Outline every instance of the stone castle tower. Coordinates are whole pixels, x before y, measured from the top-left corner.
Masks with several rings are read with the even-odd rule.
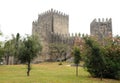
[[[69,34],[69,16],[59,11],[57,11],[52,9],[50,10],[45,12],[39,15],[37,21],[34,21],[32,24],[32,34],[34,35],[38,35],[41,41],[42,47],[43,45],[42,54],[41,53],[42,57],[38,57],[37,59],[41,60],[39,59],[45,60],[49,59],[49,52],[48,54],[49,50],[49,43],[54,43],[56,40],[56,38],[58,42],[58,39],[61,40],[60,37],[64,36]]]
[[[111,18],[109,19],[104,20],[106,19],[99,20],[101,19],[98,19],[98,21],[95,19],[91,22],[90,27],[90,32],[91,36],[99,37],[98,38],[98,40],[100,40],[104,38],[112,37],[112,19]]]
[[[45,33],[46,30],[50,32],[62,34],[68,34],[69,32],[69,27],[68,29],[69,23],[69,16],[59,11],[57,11],[52,9],[44,13],[39,15],[38,18],[38,20],[34,22],[33,21],[33,26],[32,30],[33,28],[32,32],[33,34],[37,32],[39,29],[39,32],[42,31],[40,32],[44,31]]]

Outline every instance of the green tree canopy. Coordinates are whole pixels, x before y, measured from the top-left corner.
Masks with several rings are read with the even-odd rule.
[[[20,41],[20,36],[18,32],[16,36],[12,35],[12,39],[7,40],[4,45],[4,53],[6,60],[7,64],[10,64],[8,63],[9,61],[9,56],[14,56],[14,60],[15,58],[14,63],[15,63],[19,62],[18,61],[17,57],[19,53],[19,49],[20,45],[21,41],[20,43],[21,39]]]
[[[78,76],[78,66],[80,62],[81,57],[80,54],[80,49],[78,47],[74,47],[74,52],[73,50],[74,56],[74,62],[76,66],[76,76]]]
[[[2,45],[2,41],[0,41],[0,63],[2,60],[4,50]],[[0,37],[2,35],[1,31],[0,33]]]
[[[28,71],[27,72],[27,76],[29,76],[29,73],[31,69],[31,65],[30,67],[31,62],[34,58],[35,57],[36,57],[38,53],[42,50],[42,48],[37,38],[33,36],[27,36],[27,38],[25,38],[24,37],[23,42],[20,48],[20,52],[18,57],[22,64],[23,63],[27,63],[28,68],[27,66]]]
[[[119,44],[117,40],[117,42],[115,41],[107,40],[104,42],[108,43],[106,42],[110,43],[108,44],[103,45],[102,43],[96,43],[98,42],[94,39],[90,37],[85,37],[87,38],[84,38],[86,46],[86,51],[87,49],[86,53],[87,51],[85,58],[85,66],[87,69],[87,71],[92,75],[90,76],[97,77],[101,78],[102,81],[102,78],[109,78],[120,79],[120,44]]]

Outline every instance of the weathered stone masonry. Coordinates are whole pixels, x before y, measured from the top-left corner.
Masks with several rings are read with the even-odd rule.
[[[70,37],[69,30],[69,15],[67,15],[61,12],[60,12],[52,9],[44,13],[39,15],[38,18],[38,20],[33,22],[32,25],[32,34],[34,35],[38,35],[41,41],[42,47],[43,45],[42,56],[38,59],[41,60],[39,59],[45,60],[49,59],[50,55],[49,54],[49,44],[52,43],[58,42],[61,43],[73,44],[73,37]]]
[[[106,19],[99,20],[101,19],[98,19],[98,21],[95,19],[91,22],[90,27],[90,35],[93,36],[99,37],[97,38],[100,40],[104,38],[111,37],[112,37],[112,19],[111,18],[109,19],[104,20]]]
[[[37,20],[32,23],[32,34],[34,35],[38,35],[40,40],[43,47],[43,49],[41,54],[42,55],[37,57],[35,61],[43,60],[44,61],[50,59],[49,50],[49,44],[52,43],[62,43],[70,45],[75,45],[76,41],[80,40],[79,41],[79,42],[82,41],[81,37],[77,34],[74,36],[70,36],[69,31],[69,15],[67,15],[59,11],[57,11],[52,9],[39,15]],[[112,22],[111,18],[109,19],[105,19],[107,20],[102,19],[102,22],[99,18],[98,21],[95,19],[91,22],[90,27],[90,35],[93,36],[97,37],[99,39],[97,40],[102,40],[104,38],[108,37],[112,37]]]

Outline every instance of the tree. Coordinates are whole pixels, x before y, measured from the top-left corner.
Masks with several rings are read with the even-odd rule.
[[[49,47],[50,49],[50,53],[52,56],[56,56],[57,61],[58,59],[60,63],[58,64],[61,65],[62,65],[62,58],[65,60],[66,60],[66,55],[67,49],[67,45],[63,44],[58,43],[60,44],[53,43],[52,44],[51,43]],[[56,54],[57,54],[58,55],[56,55]],[[64,57],[65,58],[63,58],[63,57]]]
[[[27,76],[31,75],[29,74],[31,69],[31,62],[34,58],[35,57],[36,57],[39,52],[40,52],[42,48],[37,38],[33,36],[27,36],[27,38],[24,38],[23,42],[20,48],[20,52],[18,58],[21,62],[22,63],[26,63],[27,65]]]
[[[19,50],[21,42],[20,35],[21,34],[17,33],[15,38],[14,35],[12,36],[13,38],[14,52],[14,56],[15,58],[14,57],[15,61],[14,59],[15,62],[13,63],[17,64],[18,60]]]
[[[120,41],[119,37],[113,39],[115,40],[113,41],[110,39],[106,40],[105,43],[107,44],[98,43],[96,42],[99,42],[94,39],[89,37],[85,38],[83,39],[85,39],[86,47],[87,52],[85,58],[85,66],[87,69],[87,71],[92,75],[90,76],[97,77],[101,78],[102,81],[102,78],[109,78],[116,79],[120,79],[120,43],[119,39]]]
[[[9,57],[14,55],[14,51],[13,40],[9,39],[11,40],[6,41],[4,47],[4,54],[6,61],[7,66],[9,63]]]
[[[87,71],[94,77],[100,77],[102,81],[103,76],[103,72],[105,67],[105,61],[104,57],[105,51],[104,46],[102,49],[102,46],[101,46],[93,39],[89,37],[85,37],[87,38],[84,38],[86,46],[87,52],[85,58],[86,56],[85,61],[85,66],[87,67]]]
[[[113,43],[110,44],[112,45],[110,45],[105,48],[106,52],[105,57],[106,62],[105,65],[105,69],[103,70],[107,71],[103,73],[103,75],[105,78],[109,78],[116,79],[120,80],[120,37],[119,36],[115,38]]]
[[[0,43],[0,63],[2,60],[4,50],[2,44],[1,40]],[[0,37],[2,35],[1,31],[0,33]]]
[[[80,49],[78,47],[74,47],[74,53],[73,51],[74,55],[74,62],[76,66],[76,76],[78,76],[78,66],[80,62],[81,57],[80,54]]]
[[[4,48],[0,47],[0,62],[2,62],[3,60],[2,61],[3,53],[3,49]],[[0,63],[0,64],[1,64],[2,63]]]
[[[7,40],[5,43],[4,48],[4,52],[7,66],[9,63],[9,58],[10,56],[14,57],[13,64],[18,62],[18,61],[17,57],[19,53],[20,41],[20,36],[18,32],[16,36],[12,35],[12,39]]]

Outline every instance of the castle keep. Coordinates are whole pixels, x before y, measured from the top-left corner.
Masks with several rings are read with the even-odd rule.
[[[70,38],[69,31],[69,16],[59,11],[57,11],[52,9],[39,15],[37,21],[34,21],[32,24],[32,34],[35,35],[39,36],[39,38],[41,41],[41,43],[43,47],[42,52],[42,56],[36,59],[41,59],[42,57],[42,60],[46,60],[49,59],[50,55],[49,57],[49,45],[50,43],[54,43],[56,42],[70,44],[72,45],[73,43],[73,38]]]
[[[60,12],[52,9],[38,16],[38,20],[34,22],[33,23],[33,31],[32,29],[33,34],[37,32],[37,30],[40,30],[38,32],[42,32],[42,31],[46,32],[47,31],[55,33],[64,34],[68,34],[69,32],[69,27],[68,29],[69,23],[68,25],[69,21],[69,16],[61,12]]]
[[[112,22],[111,18],[109,19],[104,20],[106,19],[104,19],[100,20],[102,19],[98,19],[98,21],[95,19],[91,22],[90,27],[90,32],[91,36],[99,37],[97,38],[100,40],[104,38],[112,37]]]

